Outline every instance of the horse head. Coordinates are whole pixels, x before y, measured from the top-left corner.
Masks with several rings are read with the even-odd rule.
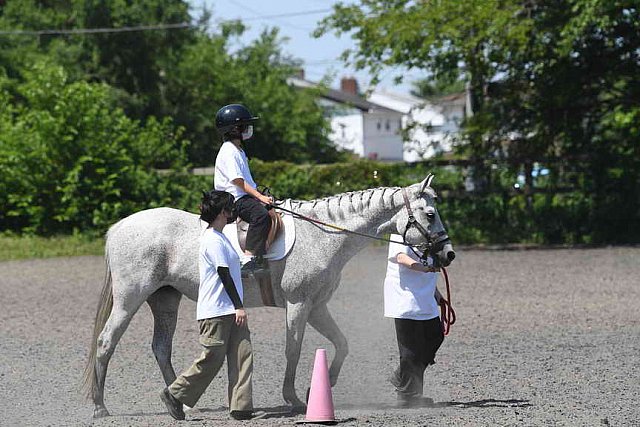
[[[455,252],[436,207],[437,195],[431,185],[434,175],[429,174],[423,181],[402,189],[404,202],[403,207],[388,221],[379,226],[377,230],[378,234],[389,233],[398,234],[403,237],[404,242],[416,246],[423,253],[432,257],[435,266],[448,266],[455,259]]]

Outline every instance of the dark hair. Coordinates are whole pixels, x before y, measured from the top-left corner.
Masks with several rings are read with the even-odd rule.
[[[224,191],[211,190],[209,191],[203,191],[202,199],[200,207],[201,214],[199,218],[209,224],[214,221],[217,216],[224,210],[232,211],[234,203],[234,195]]]

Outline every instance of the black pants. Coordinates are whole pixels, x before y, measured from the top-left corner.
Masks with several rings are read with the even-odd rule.
[[[423,377],[426,367],[435,363],[435,356],[444,339],[439,317],[428,320],[395,319],[395,327],[400,357],[400,363],[393,375],[391,381],[399,393],[409,396],[420,396],[423,392]]]
[[[252,196],[246,195],[235,201],[235,208],[238,215],[241,219],[250,224],[247,232],[246,249],[251,252],[254,256],[261,256],[266,252],[265,245],[270,227],[270,220],[268,212],[264,205]]]

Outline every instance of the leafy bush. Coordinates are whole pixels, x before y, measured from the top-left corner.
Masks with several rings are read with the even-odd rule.
[[[0,101],[7,107],[0,112],[0,168],[3,172],[0,176],[1,230],[13,230],[31,233],[48,234],[60,232],[102,230],[118,219],[140,209],[177,202],[183,206],[195,206],[189,192],[183,190],[194,179],[178,172],[185,169],[185,142],[180,139],[180,130],[176,131],[169,120],[158,121],[152,118],[143,124],[127,118],[121,109],[114,108],[112,93],[108,86],[83,82],[68,83],[64,69],[42,63],[29,70],[24,83],[15,86],[13,96],[6,90],[0,91]],[[151,167],[158,164],[170,167],[175,171],[171,179],[159,176]],[[9,85],[5,78],[0,87]]]

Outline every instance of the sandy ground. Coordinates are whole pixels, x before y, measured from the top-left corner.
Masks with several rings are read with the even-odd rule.
[[[382,283],[385,266],[385,247],[371,247],[360,253],[345,268],[342,284],[329,304],[351,347],[338,384],[333,390],[337,418],[345,425],[389,426],[424,425],[450,426],[561,425],[575,426],[640,425],[640,248],[609,248],[585,250],[481,251],[462,250],[449,270],[458,320],[439,352],[436,365],[426,371],[426,392],[440,404],[438,408],[395,409],[395,393],[386,380],[398,361],[392,320],[382,318]],[[114,354],[107,377],[106,403],[113,416],[92,421],[92,406],[78,391],[89,344],[94,312],[102,283],[103,261],[98,256],[0,263],[0,426],[61,425],[131,426],[292,425],[305,416],[286,414],[281,395],[284,361],[284,311],[267,307],[248,311],[255,356],[254,397],[256,408],[268,411],[270,418],[243,423],[230,420],[225,407],[226,372],[221,372],[195,409],[187,413],[187,420],[179,423],[168,417],[157,395],[164,385],[151,350],[152,318],[146,305],[136,315]],[[183,300],[174,346],[174,365],[178,371],[187,367],[198,352],[194,302]],[[315,348],[327,348],[330,357],[334,351],[320,335],[308,328],[297,379],[298,395],[303,397],[310,381]]]

